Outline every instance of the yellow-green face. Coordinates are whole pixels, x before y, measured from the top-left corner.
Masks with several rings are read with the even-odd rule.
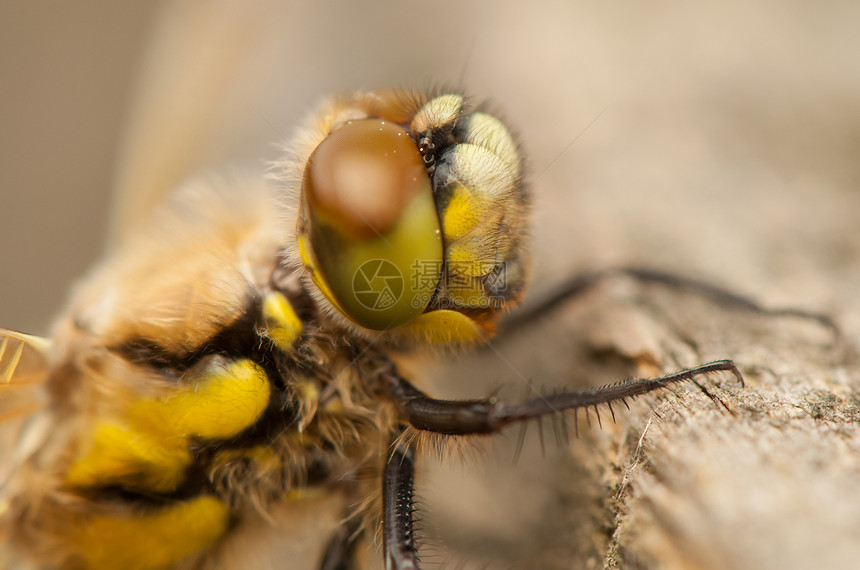
[[[317,287],[337,311],[360,327],[380,331],[398,329],[436,342],[476,340],[488,333],[497,314],[518,299],[524,284],[523,246],[527,201],[520,179],[520,155],[507,129],[490,114],[464,112],[462,95],[441,95],[433,98],[389,93],[360,95],[336,101],[328,116],[330,124],[304,165],[298,239],[301,256]]]

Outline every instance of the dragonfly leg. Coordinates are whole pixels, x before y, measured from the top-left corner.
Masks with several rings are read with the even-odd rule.
[[[419,567],[413,527],[413,513],[415,509],[413,492],[414,476],[414,463],[413,452],[404,444],[399,444],[390,455],[385,467],[383,479],[383,529],[385,570],[413,570]]]
[[[829,316],[793,308],[773,308],[765,307],[753,300],[728,290],[703,281],[670,273],[638,267],[622,267],[571,276],[554,288],[537,296],[508,317],[502,324],[500,335],[509,332],[550,313],[562,303],[587,291],[605,279],[620,276],[627,276],[638,281],[661,285],[667,288],[690,292],[702,296],[722,305],[762,315],[781,317],[792,317],[813,320],[831,331],[837,341],[840,337],[839,328]]]
[[[568,391],[534,398],[513,404],[493,398],[470,400],[444,400],[432,398],[416,388],[393,370],[383,373],[382,377],[387,386],[389,397],[397,403],[410,424],[416,429],[449,435],[490,434],[498,431],[506,425],[547,415],[583,408],[595,408],[602,405],[626,400],[679,382],[691,380],[699,376],[722,371],[731,372],[743,386],[743,377],[732,360],[720,360],[653,379],[628,379],[617,383],[581,391]]]

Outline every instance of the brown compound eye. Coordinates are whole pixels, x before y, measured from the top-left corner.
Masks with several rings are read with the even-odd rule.
[[[314,151],[305,170],[304,183],[305,196],[312,208],[327,216],[345,232],[362,239],[389,232],[399,220],[404,209],[416,195],[426,191],[429,180],[418,148],[406,132],[396,124],[378,119],[367,119],[351,122],[329,135]]]
[[[350,122],[330,134],[312,153],[305,168],[302,192],[302,220],[299,239],[304,259],[321,290],[338,309],[356,323],[369,329],[384,330],[405,324],[423,312],[438,282],[442,265],[442,238],[430,180],[418,148],[405,130],[396,124],[380,119],[365,119]],[[415,274],[418,267],[422,271],[419,279]]]

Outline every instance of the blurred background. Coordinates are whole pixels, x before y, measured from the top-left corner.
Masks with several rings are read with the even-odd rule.
[[[274,145],[326,94],[360,87],[462,85],[478,101],[489,100],[516,130],[528,155],[536,199],[535,249],[536,289],[576,269],[630,262],[706,277],[770,302],[840,313],[855,307],[860,223],[860,44],[860,5],[849,0],[697,3],[557,2],[546,0],[526,3],[388,2],[372,3],[252,2],[236,13],[251,31],[239,47],[227,41],[215,56],[231,71],[220,81],[219,100],[195,133],[198,151],[179,166],[177,178],[202,170],[254,169],[278,155]],[[130,185],[122,177],[147,170],[127,160],[147,137],[134,115],[151,61],[183,63],[182,55],[154,56],[145,50],[152,37],[184,16],[203,28],[214,25],[200,6],[164,11],[161,3],[88,0],[77,2],[4,2],[0,8],[0,205],[0,324],[41,333],[63,305],[68,289],[103,253],[108,233],[113,187]],[[169,114],[145,117],[170,149]],[[856,329],[857,316],[844,315]]]
[[[549,288],[573,272],[632,263],[704,279],[772,305],[830,313],[855,342],[860,334],[860,40],[860,3],[849,0],[680,3],[676,2],[432,2],[248,2],[234,9],[227,2],[123,3],[83,0],[76,2],[3,2],[0,14],[0,326],[44,334],[71,289],[147,205],[134,197],[162,193],[196,172],[262,171],[278,154],[277,145],[320,100],[333,92],[384,86],[459,86],[506,118],[523,144],[534,191],[534,292]],[[572,464],[547,474],[546,453],[531,434],[519,463],[520,475],[506,478],[498,464],[510,465],[514,441],[488,466],[441,472],[430,464],[426,498],[442,527],[449,523],[448,542],[481,543],[494,559],[525,568],[540,549],[546,567],[600,567],[603,544],[577,545],[595,535],[589,530],[550,540],[560,530],[545,508],[588,519],[589,502],[576,500],[578,479],[590,475]],[[515,367],[541,382],[537,364],[505,364],[493,353],[461,366],[462,383],[449,378],[446,397],[477,397],[506,380],[521,388]],[[583,358],[539,359],[561,376],[586,376]],[[611,448],[610,433],[582,439],[580,456],[586,457],[590,446]],[[717,324],[692,323],[714,337],[734,326],[730,314]],[[190,28],[209,40],[182,43]],[[728,355],[703,343],[702,353],[714,358]],[[610,367],[598,380],[616,380],[620,370]],[[561,480],[562,495],[542,489]],[[588,334],[590,320],[581,318],[578,334]],[[536,353],[526,342],[509,350]]]

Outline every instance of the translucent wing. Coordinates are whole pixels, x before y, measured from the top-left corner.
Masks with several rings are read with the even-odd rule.
[[[0,514],[3,509],[3,499],[4,483],[19,461],[29,453],[45,435],[44,422],[40,421],[41,414],[33,414],[44,406],[46,394],[44,388],[48,369],[46,355],[51,343],[46,339],[0,328]]]
[[[0,389],[3,396],[0,402],[0,410],[2,410],[2,404],[6,402],[5,393],[10,391],[41,383],[44,379],[47,368],[46,355],[51,343],[48,339],[4,329],[0,329]]]
[[[7,457],[6,444],[10,443],[6,438],[15,429],[7,429],[6,422],[21,418],[41,408],[44,402],[43,386],[47,376],[47,360],[46,356],[50,343],[47,339],[0,328],[0,422],[4,423],[3,429],[0,435],[0,450],[4,451],[0,457]]]

